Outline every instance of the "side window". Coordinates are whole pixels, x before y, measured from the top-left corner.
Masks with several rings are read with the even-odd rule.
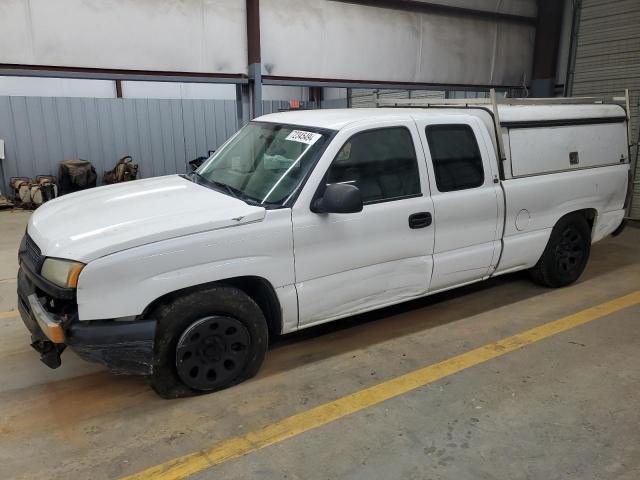
[[[373,203],[403,198],[420,194],[420,186],[417,160],[412,137],[408,129],[404,127],[392,127],[367,131],[356,134],[346,142],[336,156],[327,173],[327,184],[340,183],[346,183],[355,185],[360,189],[364,203]]]
[[[479,187],[484,183],[484,170],[481,155],[472,129],[467,125],[436,125],[426,127],[426,134],[433,164],[437,188],[441,192],[446,192]]]

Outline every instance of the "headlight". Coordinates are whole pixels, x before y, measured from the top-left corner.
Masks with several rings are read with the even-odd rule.
[[[51,258],[47,258],[44,262],[41,271],[42,276],[53,283],[61,287],[68,288],[77,288],[78,276],[85,265],[79,262]]]

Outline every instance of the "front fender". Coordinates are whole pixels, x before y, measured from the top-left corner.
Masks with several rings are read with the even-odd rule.
[[[269,211],[263,221],[156,242],[115,253],[90,262],[83,270],[79,278],[77,296],[79,317],[80,321],[138,316],[143,313],[146,307],[156,299],[171,292],[198,285],[239,276],[258,276],[266,279],[276,288],[294,284],[293,246],[290,209]]]

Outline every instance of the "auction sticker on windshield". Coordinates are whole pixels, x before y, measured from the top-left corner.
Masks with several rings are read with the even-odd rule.
[[[311,145],[315,143],[322,135],[317,133],[304,131],[300,130],[293,130],[286,138],[286,140],[294,141]]]

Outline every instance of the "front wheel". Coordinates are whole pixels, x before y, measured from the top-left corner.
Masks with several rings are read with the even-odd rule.
[[[154,364],[150,382],[155,391],[163,398],[175,398],[216,391],[241,382],[255,375],[262,364],[268,345],[268,330],[266,321],[260,308],[250,297],[240,290],[229,286],[220,285],[189,293],[179,297],[155,310],[151,315],[158,321],[154,350]]]
[[[555,288],[568,285],[576,281],[583,272],[589,258],[591,242],[591,234],[589,226],[585,218],[580,214],[571,214],[561,218],[553,228],[547,245],[538,263],[530,271],[532,279],[542,285]]]

